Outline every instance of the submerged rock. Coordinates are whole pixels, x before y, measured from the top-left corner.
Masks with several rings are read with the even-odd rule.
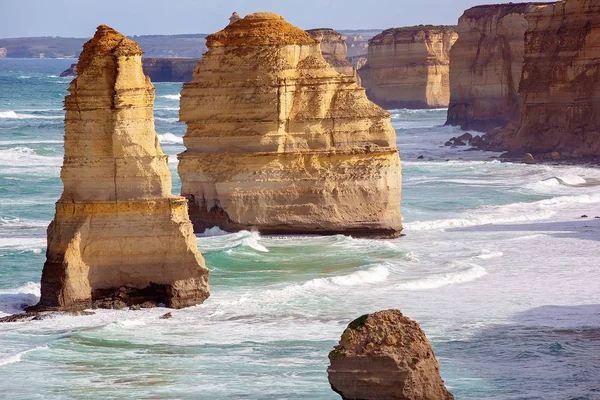
[[[415,27],[394,28],[386,30],[369,40],[368,57],[367,63],[358,71],[361,78],[362,85],[366,88],[368,98],[386,109],[407,108],[435,108],[448,106],[450,98],[449,75],[449,67],[450,63],[449,52],[457,38],[456,27],[452,26],[413,26]]]
[[[208,296],[208,271],[199,252],[188,215],[186,198],[171,195],[171,179],[167,156],[160,148],[154,128],[153,112],[154,88],[142,71],[141,57],[143,52],[136,43],[103,24],[85,45],[78,64],[78,77],[72,81],[65,102],[65,152],[61,176],[65,190],[56,205],[56,216],[48,229],[47,259],[42,274],[40,303],[32,309],[76,309],[92,307],[120,308],[149,301],[160,302],[176,308],[202,303]]]
[[[208,51],[196,68],[193,80],[184,84],[181,98],[180,119],[188,125],[184,141],[187,150],[179,156],[179,172],[182,183],[182,194],[190,199],[190,216],[197,231],[216,226],[226,230],[257,229],[264,233],[346,234],[377,237],[396,237],[402,229],[400,214],[400,161],[389,113],[366,99],[364,90],[353,77],[340,74],[323,59],[317,41],[306,32],[289,24],[280,15],[257,12],[207,37]]]
[[[329,355],[328,379],[333,390],[345,400],[451,400],[455,397],[447,390],[440,376],[439,366],[432,349],[419,324],[406,317],[398,310],[389,310],[365,315],[350,323],[341,338],[339,344]]]

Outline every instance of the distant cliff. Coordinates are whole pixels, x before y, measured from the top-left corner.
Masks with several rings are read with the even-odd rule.
[[[308,30],[306,31],[320,43],[321,52],[326,61],[334,67],[339,72],[346,75],[354,76],[355,72],[354,68],[347,59],[347,44],[340,33],[332,29],[326,28],[319,29]]]
[[[187,59],[165,58],[144,58],[142,61],[144,74],[151,78],[152,82],[183,82],[190,81],[192,78],[194,68],[201,59]],[[61,77],[68,76],[77,76],[77,64],[72,64],[71,67],[64,71],[60,75]]]
[[[565,0],[554,4],[538,6],[526,15],[529,26],[525,40],[525,59],[520,90],[522,101],[521,113],[519,122],[508,126],[500,135],[509,151],[516,154],[527,152],[565,159],[600,155],[600,2],[587,0]]]
[[[193,71],[196,65],[200,60],[199,58],[193,59],[154,58],[143,58],[143,69],[145,74],[149,76],[153,82],[186,82],[192,80]]]
[[[3,47],[0,47],[0,58],[5,58],[7,54],[7,49]]]
[[[411,27],[387,29],[369,41],[368,61],[359,71],[363,86],[367,89],[368,98],[384,108],[428,108],[447,107],[450,98],[449,83],[449,52],[457,37],[456,27],[450,26],[417,26]]]
[[[40,37],[28,37],[26,38],[16,38],[0,39],[0,48],[6,48],[6,57],[13,58],[74,58],[78,57],[87,38]],[[163,58],[199,58],[206,50],[205,40],[206,34],[187,34],[183,35],[145,35],[132,37],[144,48],[146,57]]]
[[[510,121],[519,118],[521,98],[518,92],[524,58],[524,45],[525,33],[529,25],[525,15],[541,3],[511,4],[477,6],[467,10],[459,19],[458,28],[459,38],[450,51],[450,101],[447,124],[460,126],[464,129],[475,129],[483,131],[496,127],[503,127]]]

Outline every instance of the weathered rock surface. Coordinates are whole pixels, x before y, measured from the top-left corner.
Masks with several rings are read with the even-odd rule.
[[[73,63],[70,67],[62,72],[61,72],[59,76],[62,77],[77,76],[77,63]]]
[[[326,28],[322,28],[320,29],[316,29],[308,30],[306,31],[320,43],[321,52],[325,60],[335,68],[335,70],[343,74],[351,76],[355,76],[356,72],[354,68],[347,59],[347,45],[341,34],[332,29]]]
[[[350,323],[341,338],[339,344],[329,355],[328,377],[332,388],[346,400],[451,400],[455,397],[447,390],[441,377],[438,363],[427,339],[419,324],[406,317],[398,310],[387,310],[365,315]]]
[[[525,60],[520,90],[523,101],[521,109],[520,121],[508,127],[499,135],[511,154],[531,153],[536,156],[544,153],[546,159],[566,159],[600,155],[600,2],[585,0],[565,0],[554,4],[536,6],[527,16],[529,27],[525,42]]]
[[[65,155],[61,175],[65,190],[56,205],[56,216],[48,229],[47,259],[42,273],[41,300],[35,309],[78,309],[93,306],[113,306],[119,292],[126,293],[129,303],[152,301],[176,308],[198,304],[208,297],[208,271],[199,252],[188,215],[186,198],[171,195],[171,179],[167,157],[160,148],[154,128],[153,110],[154,88],[142,71],[141,62],[142,51],[137,44],[103,24],[98,29],[93,39],[86,43],[78,63],[78,77],[72,81],[65,102]]]
[[[464,129],[473,129],[484,131],[497,127],[503,127],[512,120],[518,120],[521,101],[519,87],[524,59],[524,45],[525,33],[528,27],[526,15],[541,3],[525,3],[515,4],[507,4],[478,6],[467,10],[459,19],[458,28],[459,37],[450,52],[451,61],[450,68],[450,101],[447,124],[460,126]]]
[[[187,150],[179,156],[179,172],[182,183],[182,194],[190,199],[190,216],[197,232],[215,226],[228,230],[257,228],[266,233],[308,233],[325,234],[342,233],[366,236],[396,237],[401,231],[400,204],[400,164],[389,113],[367,100],[364,91],[352,77],[337,73],[322,57],[317,41],[304,31],[291,25],[278,15],[267,13],[249,15],[207,38],[209,50],[198,65],[192,81],[184,84],[181,98],[180,119],[188,125],[184,141]]]
[[[363,85],[367,90],[368,98],[386,109],[401,108],[435,108],[448,106],[450,98],[449,75],[449,67],[450,63],[449,52],[457,38],[456,26],[416,26],[415,27],[395,28],[386,30],[369,41],[368,60],[366,64],[358,70]]]

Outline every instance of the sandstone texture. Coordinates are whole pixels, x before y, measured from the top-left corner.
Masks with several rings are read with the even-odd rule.
[[[521,99],[519,88],[524,60],[525,47],[524,42],[526,30],[528,29],[527,14],[538,7],[535,3],[510,4],[476,6],[468,10],[460,17],[458,25],[458,39],[450,51],[450,101],[447,124],[460,126],[464,129],[474,129],[482,131],[497,127],[503,127],[511,121],[519,118]]]
[[[440,376],[439,366],[432,349],[419,324],[406,317],[398,310],[389,310],[365,315],[350,323],[341,338],[338,346],[329,354],[330,364],[328,368],[328,377],[332,388],[345,400],[451,400],[455,397],[447,390]]]
[[[171,179],[167,157],[160,148],[155,130],[153,117],[154,87],[142,71],[142,51],[136,43],[103,24],[91,40],[86,43],[78,63],[78,77],[72,81],[65,102],[65,155],[61,175],[65,190],[56,205],[56,216],[48,229],[47,259],[42,274],[41,299],[36,309],[78,309],[90,307],[121,307],[135,303],[154,302],[177,308],[198,304],[208,297],[208,271],[199,252],[188,215],[186,198],[171,195]]]
[[[268,12],[249,15],[207,38],[208,51],[196,68],[193,80],[184,84],[181,98],[180,119],[188,125],[184,141],[187,150],[179,156],[179,172],[182,183],[182,193],[190,200],[190,216],[197,232],[216,225],[226,230],[256,229],[268,233],[352,234],[362,236],[395,237],[401,232],[400,203],[400,163],[389,113],[367,100],[364,91],[351,76],[340,74],[323,59],[317,41],[306,32],[289,24],[280,16]]]
[[[353,66],[347,59],[347,45],[341,34],[332,29],[326,28],[319,29],[307,30],[307,32],[317,40],[320,44],[322,54],[325,60],[335,68],[335,70],[345,75],[356,76],[356,72]]]
[[[415,27],[395,28],[386,30],[369,40],[368,59],[367,63],[358,71],[363,85],[367,90],[368,98],[386,109],[407,108],[436,108],[448,106],[450,98],[449,73],[449,67],[450,63],[449,52],[457,38],[456,26],[416,26]]]
[[[527,16],[529,28],[525,40],[525,59],[520,89],[522,104],[519,122],[508,126],[500,135],[509,152],[513,154],[531,153],[535,155],[541,154],[550,159],[566,159],[600,155],[600,2],[587,0],[564,0],[557,3],[536,6]]]

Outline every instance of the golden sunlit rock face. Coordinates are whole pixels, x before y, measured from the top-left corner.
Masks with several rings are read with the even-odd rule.
[[[182,194],[190,199],[190,216],[198,232],[216,225],[227,230],[256,229],[268,233],[307,233],[326,234],[343,233],[364,236],[395,237],[401,232],[400,203],[400,161],[388,112],[367,100],[365,93],[352,76],[340,74],[323,59],[317,40],[275,14],[259,13],[249,15],[207,38],[208,51],[196,68],[193,80],[184,84],[181,98],[180,119],[188,125],[184,141],[187,150],[179,156],[179,172],[182,183]]]
[[[154,87],[143,73],[141,61],[142,51],[135,42],[106,26],[100,26],[93,39],[86,43],[78,63],[78,76],[69,87],[70,94],[65,99],[65,155],[61,175],[65,190],[56,205],[56,216],[48,229],[47,261],[44,266],[39,308],[75,309],[96,306],[116,307],[149,301],[178,308],[201,303],[209,296],[208,271],[198,250],[188,214],[186,198],[171,195],[171,178],[167,157],[160,148],[155,130],[153,117]],[[124,300],[116,300],[111,296],[120,289]]]
[[[368,62],[358,70],[362,84],[367,89],[368,98],[386,109],[409,108],[436,108],[448,106],[450,97],[449,78],[449,67],[450,63],[449,52],[457,38],[456,28],[452,26],[416,26],[411,27],[387,29],[369,41]]]

